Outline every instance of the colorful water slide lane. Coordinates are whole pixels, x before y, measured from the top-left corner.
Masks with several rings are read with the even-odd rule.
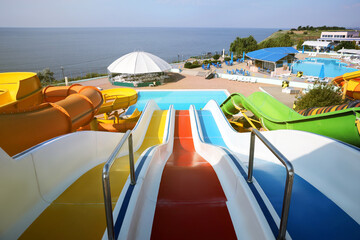
[[[360,147],[360,133],[358,132],[357,123],[360,118],[360,108],[353,108],[309,116],[303,116],[285,105],[266,93],[260,92],[256,92],[247,97],[247,98],[238,92],[231,95],[221,104],[221,108],[226,115],[233,115],[239,112],[238,108],[239,106],[250,111],[261,120],[263,126],[269,130],[290,129],[306,131],[315,133],[342,141]]]
[[[287,229],[292,239],[357,239],[360,235],[360,208],[358,201],[360,194],[360,190],[357,184],[360,180],[358,173],[360,166],[359,160],[360,152],[355,149],[319,135],[299,131],[279,130],[279,131],[262,132],[293,164],[296,173],[293,186],[289,219]],[[281,216],[286,171],[260,141],[256,141],[254,174],[256,188],[252,187],[253,193],[257,196],[257,200],[261,207],[275,236],[277,236],[279,220],[277,216]],[[208,143],[223,147],[225,153],[230,156],[237,166],[242,160],[245,164],[248,160],[249,144],[250,137],[248,133],[237,133],[232,129],[216,102],[210,101],[203,110],[197,112],[204,141]],[[244,178],[247,178],[247,169],[238,169],[243,172]],[[270,200],[271,206],[267,200]],[[277,215],[274,215],[274,209]]]
[[[123,191],[115,208],[116,216],[115,232],[119,239],[232,239],[236,238],[251,239],[272,239],[273,236],[250,190],[247,186],[244,179],[236,176],[225,159],[219,159],[218,148],[205,144],[210,148],[212,157],[203,158],[195,150],[195,144],[199,141],[193,119],[189,111],[182,110],[174,112],[174,123],[169,127],[173,133],[170,137],[168,143],[162,145],[149,153],[140,176],[141,181],[133,188],[128,184],[128,191]]]
[[[226,204],[227,200],[216,174],[211,165],[199,155],[195,152],[191,131],[190,118],[188,110],[176,111],[173,153],[168,160],[163,171],[152,228],[151,239],[236,239],[236,235],[232,223]]]
[[[4,237],[27,239],[46,239],[50,236],[54,239],[84,239],[101,238],[106,228],[105,219],[101,178],[103,165],[120,139],[123,134],[101,132],[86,131],[72,133],[38,146],[31,151],[20,156],[15,163],[19,164],[24,163],[28,160],[35,162],[35,169],[27,168],[23,171],[36,171],[38,176],[35,182],[39,186],[40,196],[28,196],[30,193],[24,189],[29,189],[30,180],[25,178],[32,173],[21,174],[18,179],[19,186],[13,186],[15,190],[8,194],[12,202],[1,202],[1,206],[6,206],[5,212],[13,218],[17,214],[17,218],[12,222],[0,225]],[[137,125],[133,131],[134,149],[134,155],[135,161],[142,157],[142,153],[148,148],[162,142],[168,111],[161,111],[154,101],[149,101]],[[110,176],[113,202],[115,203],[129,175],[129,169],[127,152],[124,148],[119,154],[119,158],[113,166]],[[6,171],[10,173],[0,175],[5,178],[14,175],[9,167]],[[30,199],[38,198],[40,202],[33,202],[34,206],[30,206]],[[93,142],[87,142],[93,135],[97,135]],[[8,161],[11,166],[15,160],[9,157]],[[20,166],[13,166],[15,171],[21,171]],[[25,212],[27,208],[32,209],[30,216]],[[36,195],[38,191],[34,191],[30,194]],[[93,155],[97,155],[97,159],[93,159]],[[24,201],[18,202],[19,197]],[[11,194],[16,194],[12,199]],[[18,209],[23,210],[15,213]],[[48,156],[53,156],[50,160]]]

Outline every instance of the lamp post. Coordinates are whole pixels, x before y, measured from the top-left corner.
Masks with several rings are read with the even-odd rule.
[[[62,74],[62,78],[65,79],[64,72],[64,68],[65,67],[61,66]]]

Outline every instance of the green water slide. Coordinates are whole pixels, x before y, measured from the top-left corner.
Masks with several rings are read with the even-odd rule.
[[[259,118],[265,128],[269,130],[288,129],[307,131],[326,136],[346,142],[356,146],[360,147],[360,107],[347,109],[309,116],[305,116],[301,115],[292,109],[288,107],[271,96],[263,92],[256,92],[247,97],[239,93],[235,93],[229,96],[220,106],[226,116],[231,116],[238,113],[240,108],[245,109],[252,112],[255,116]]]

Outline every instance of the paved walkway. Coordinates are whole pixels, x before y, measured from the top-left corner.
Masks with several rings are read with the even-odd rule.
[[[265,92],[269,94],[278,100],[283,103],[287,106],[291,108],[293,107],[293,102],[295,101],[296,95],[297,94],[290,94],[284,93],[282,92],[282,88],[278,86],[264,86],[260,88]]]

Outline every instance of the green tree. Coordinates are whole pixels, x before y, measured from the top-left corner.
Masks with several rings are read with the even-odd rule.
[[[302,49],[302,45],[304,42],[304,40],[303,39],[299,39],[297,45],[297,50],[301,50]]]
[[[242,55],[243,52],[250,52],[258,49],[257,41],[255,39],[251,34],[249,37],[245,38],[241,38],[237,37],[230,45],[230,51],[233,52],[239,56]]]
[[[310,90],[305,94],[301,94],[297,97],[295,110],[300,110],[315,107],[323,107],[342,104],[343,102],[341,94],[341,90],[333,85],[331,85],[323,83],[315,83],[313,88]]]
[[[334,48],[334,51],[337,51],[343,48],[346,49],[357,49],[357,47],[355,41],[344,41],[342,42]]]
[[[49,68],[45,68],[47,69],[43,69],[41,72],[37,72],[37,74],[39,78],[42,85],[49,85],[53,83],[55,81],[54,74]]]

